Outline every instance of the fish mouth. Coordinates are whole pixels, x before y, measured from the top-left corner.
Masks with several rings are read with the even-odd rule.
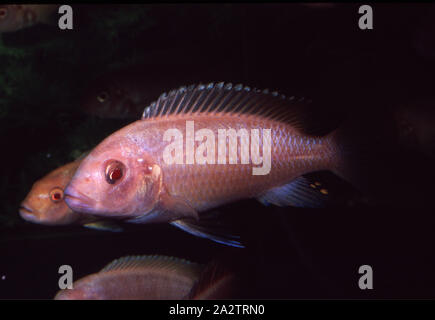
[[[92,213],[95,206],[96,202],[95,200],[71,188],[67,188],[65,191],[64,198],[67,205],[70,208],[74,211],[79,212],[88,213]]]
[[[27,221],[34,222],[39,222],[39,220],[35,213],[32,209],[27,206],[22,204],[19,209],[19,213],[22,218]]]

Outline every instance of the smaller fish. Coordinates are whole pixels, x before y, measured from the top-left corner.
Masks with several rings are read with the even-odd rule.
[[[131,67],[126,67],[104,73],[91,82],[82,98],[81,109],[83,113],[105,119],[138,119],[142,115],[144,107],[150,104],[163,92],[169,87],[178,87],[186,83],[193,83],[209,79],[225,77],[227,65],[216,64],[210,65],[209,58],[200,54],[202,48],[197,46],[187,49],[181,49],[165,51],[160,51],[155,55],[150,55],[143,59],[153,62]],[[193,71],[192,65],[197,66]]]
[[[48,225],[59,225],[82,224],[86,227],[102,230],[119,231],[123,230],[107,221],[101,221],[94,217],[71,210],[66,204],[64,200],[64,189],[71,179],[84,157],[86,153],[74,161],[58,168],[34,183],[31,190],[22,203],[19,210],[20,216],[25,220],[34,223]]]
[[[11,4],[7,5],[0,5],[0,33],[17,31],[40,23],[49,23],[52,16],[54,12],[58,9],[59,5],[45,4],[22,4]]]
[[[153,88],[145,88],[140,85],[143,81],[127,72],[120,71],[106,74],[102,77],[97,79],[89,88],[86,93],[82,105],[82,109],[84,113],[101,118],[116,119],[137,118],[141,113],[144,105],[150,102],[149,100],[158,94]]]
[[[84,113],[104,119],[139,119],[143,112],[144,106],[148,105],[165,90],[168,85],[175,87],[180,86],[188,77],[179,70],[177,71],[174,67],[170,68],[168,66],[152,67],[143,66],[135,69],[127,68],[107,73],[95,80],[89,87],[85,94],[81,108]],[[177,69],[184,69],[180,65]]]
[[[187,299],[193,287],[199,279],[202,269],[200,265],[181,259],[165,256],[152,255],[150,256],[129,256],[118,259],[110,263],[99,272],[85,277],[73,283],[73,289],[68,289],[60,290],[55,296],[54,300],[156,300]]]

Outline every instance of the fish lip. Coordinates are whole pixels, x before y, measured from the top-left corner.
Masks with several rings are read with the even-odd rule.
[[[19,213],[22,218],[27,221],[34,222],[38,222],[39,220],[37,216],[35,215],[33,210],[27,206],[23,205],[21,205],[19,209]]]
[[[33,213],[33,210],[27,206],[23,204],[21,204],[19,208],[20,213],[22,211],[29,213]]]
[[[96,202],[95,200],[89,197],[84,194],[74,190],[74,189],[67,188],[65,191],[64,195],[64,199],[66,203],[73,211],[87,213],[91,213],[94,206]]]

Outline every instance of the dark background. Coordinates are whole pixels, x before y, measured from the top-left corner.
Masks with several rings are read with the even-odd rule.
[[[433,157],[390,148],[392,143],[378,131],[380,118],[382,128],[393,128],[392,118],[384,115],[406,102],[423,97],[433,97],[435,50],[433,35],[434,10],[432,4],[374,4],[374,30],[359,30],[358,25],[358,4],[339,4],[331,8],[282,3],[278,4],[116,5],[74,5],[74,31],[60,31],[55,26],[41,25],[2,35],[0,50],[0,127],[2,158],[0,181],[1,206],[0,225],[0,298],[51,299],[58,289],[59,265],[71,264],[76,279],[99,270],[113,259],[129,254],[159,254],[172,255],[203,263],[220,256],[237,257],[241,260],[237,268],[244,279],[242,298],[435,298],[434,253]],[[368,200],[330,176],[324,178],[337,184],[338,205],[318,210],[264,207],[255,201],[246,201],[221,209],[238,217],[237,225],[247,247],[243,249],[230,248],[191,236],[168,225],[127,226],[124,233],[111,233],[86,230],[78,226],[64,227],[45,227],[24,222],[18,215],[18,208],[34,181],[92,147],[112,132],[134,120],[110,120],[93,117],[82,113],[83,95],[98,77],[114,70],[139,66],[150,71],[151,77],[144,73],[143,83],[162,83],[162,92],[172,89],[164,84],[173,82],[171,75],[173,65],[179,66],[180,85],[192,83],[192,75],[205,80],[240,82],[254,87],[276,89],[285,94],[309,97],[320,102],[318,112],[325,128],[334,128],[349,114],[364,112],[364,134],[378,136],[379,141],[371,153],[379,152],[378,167],[371,172],[373,200]],[[362,291],[358,287],[358,267],[367,264],[374,269],[374,289]]]

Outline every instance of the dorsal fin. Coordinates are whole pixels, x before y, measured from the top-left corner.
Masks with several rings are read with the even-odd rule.
[[[127,256],[114,260],[104,267],[100,272],[106,272],[116,270],[133,270],[154,269],[163,270],[185,274],[193,279],[197,279],[202,271],[202,266],[196,263],[191,262],[187,260],[177,258],[168,256],[154,255],[144,255],[142,256]]]
[[[235,114],[235,116],[243,114],[261,116],[265,118],[290,123],[295,129],[307,130],[306,126],[311,116],[311,109],[307,107],[312,101],[302,98],[290,97],[280,94],[275,91],[270,93],[268,89],[261,90],[240,84],[234,86],[230,83],[219,82],[206,85],[202,84],[194,85],[187,87],[181,87],[168,93],[164,93],[154,102],[145,108],[141,119],[148,119],[158,117],[166,117],[170,115],[185,114],[206,113],[215,115],[225,113]]]

